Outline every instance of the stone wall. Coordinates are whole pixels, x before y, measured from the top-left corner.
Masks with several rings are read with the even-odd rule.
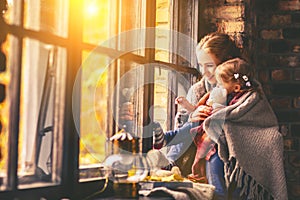
[[[278,118],[281,131],[284,135],[285,161],[285,168],[287,180],[289,200],[300,199],[300,150],[299,146],[300,130],[300,11],[300,2],[297,0],[220,0],[213,1],[205,0],[200,0],[199,27],[199,38],[206,33],[213,31],[222,31],[234,36],[238,45],[243,48],[244,54],[256,69],[258,79],[262,84],[265,92]]]

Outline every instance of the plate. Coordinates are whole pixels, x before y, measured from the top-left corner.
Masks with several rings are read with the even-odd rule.
[[[192,182],[184,181],[173,181],[169,182],[155,181],[149,181],[145,182],[140,182],[140,189],[145,190],[150,190],[157,187],[165,187],[169,189],[174,189],[180,187],[186,187],[193,188],[193,184]]]

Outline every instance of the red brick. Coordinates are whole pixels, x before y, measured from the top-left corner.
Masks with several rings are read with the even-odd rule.
[[[208,21],[215,21],[215,10],[214,8],[207,8],[203,11],[204,13],[203,17],[204,15],[205,17]],[[212,20],[213,18],[214,20]]]
[[[289,56],[285,57],[281,57],[283,58],[281,59],[283,64],[289,67],[295,67],[299,66],[300,62],[299,64],[299,58],[296,56]],[[300,74],[299,76],[299,81],[300,79]]]
[[[225,3],[239,3],[245,1],[243,0],[225,0]]]
[[[271,76],[272,76],[272,80],[279,81],[290,80],[290,72],[286,70],[273,70]]]
[[[299,168],[300,166],[300,155],[290,155],[289,157],[289,161],[292,166],[297,167]]]
[[[290,138],[286,138],[285,140],[284,138],[284,150],[287,151],[298,151],[299,149],[299,143],[297,139]]]
[[[281,55],[263,55],[258,57],[259,62],[258,63],[259,67],[264,67],[264,68],[272,66],[273,67],[281,67],[279,68],[286,67],[296,67],[300,66],[300,58],[299,56]]]
[[[295,70],[294,76],[294,80],[299,81],[300,79],[300,69],[296,69],[298,70]]]
[[[299,61],[299,57],[297,56],[281,56],[275,55],[277,56],[273,56],[262,58],[260,58],[266,60],[268,66],[277,67],[296,67],[300,65]]]
[[[278,6],[279,10],[288,11],[293,11],[300,10],[300,2],[297,0],[292,0],[288,1],[280,1],[278,2]]]
[[[293,45],[292,52],[297,53],[299,53],[300,51],[300,45],[295,45],[294,47]]]
[[[273,108],[291,108],[291,102],[290,98],[278,98],[270,100],[270,102]]]
[[[227,20],[234,20],[242,18],[245,16],[245,7],[241,5],[242,6],[224,6],[217,9],[216,14],[216,18]]]
[[[291,19],[292,21],[291,17],[292,19],[291,15],[274,15],[271,17],[270,24],[273,25],[286,25],[291,24]]]
[[[292,195],[296,198],[295,199],[297,198],[298,200],[300,197],[300,184],[298,183],[299,184],[295,184],[291,185],[291,191]]]
[[[280,29],[278,30],[262,30],[260,34],[262,39],[283,39],[282,34],[282,30]]]
[[[244,28],[245,26],[244,21],[222,21],[221,24],[220,22],[218,26],[220,31],[221,29],[224,32],[229,33],[240,32],[244,32]]]
[[[293,106],[296,108],[300,108],[300,97],[295,97],[297,98],[294,98],[293,102]]]

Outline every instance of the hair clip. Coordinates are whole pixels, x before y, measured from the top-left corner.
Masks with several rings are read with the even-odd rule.
[[[247,82],[249,80],[247,76],[245,75],[242,76],[242,77],[245,82]]]
[[[245,83],[247,84],[244,84],[248,87],[251,87],[251,84],[249,80],[248,82]]]
[[[235,79],[238,79],[239,78],[239,74],[237,73],[235,73],[234,76]]]

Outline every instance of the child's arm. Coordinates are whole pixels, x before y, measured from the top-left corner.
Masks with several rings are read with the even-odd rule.
[[[181,106],[189,112],[191,112],[195,110],[196,108],[196,106],[192,105],[185,97],[181,96],[177,97],[175,100],[175,104],[179,104]]]

